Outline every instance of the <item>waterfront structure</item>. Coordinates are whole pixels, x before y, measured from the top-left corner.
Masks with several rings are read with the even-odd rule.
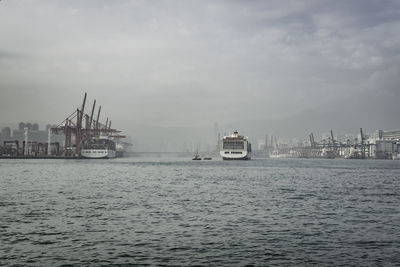
[[[117,142],[115,143],[116,149],[116,157],[124,157],[124,154],[125,150],[124,146],[122,142]]]
[[[228,136],[224,136],[222,140],[220,140],[220,155],[223,159],[224,160],[247,160],[251,159],[251,145],[249,141],[244,136],[240,136],[236,130],[232,135]]]
[[[13,158],[44,158],[48,157],[55,158],[79,158],[85,156],[87,151],[82,155],[81,151],[85,142],[90,143],[92,140],[101,139],[100,136],[105,136],[110,140],[103,144],[107,147],[106,157],[115,157],[116,151],[113,139],[118,140],[126,137],[119,134],[121,132],[111,128],[111,120],[106,120],[105,124],[100,123],[100,113],[101,107],[98,108],[97,118],[94,117],[94,113],[96,101],[95,99],[90,116],[84,112],[87,94],[85,94],[82,107],[77,109],[61,123],[55,126],[47,125],[45,131],[40,131],[38,123],[23,122],[19,123],[18,128],[12,131],[12,137],[9,129],[3,129],[2,136],[2,144],[0,144],[0,157]],[[95,152],[89,154],[97,154],[98,157],[102,156],[103,152]]]
[[[25,123],[21,122],[17,128],[12,130],[10,126],[2,128],[2,139],[0,145],[0,157],[35,157],[54,156],[59,155],[60,149],[60,144],[63,139],[63,135],[54,135],[51,140],[45,138],[46,132],[39,129],[39,125],[36,123],[31,123],[29,122]]]
[[[375,132],[375,141],[374,139],[375,145],[375,157],[379,159],[398,159],[400,155],[400,130],[379,130]]]

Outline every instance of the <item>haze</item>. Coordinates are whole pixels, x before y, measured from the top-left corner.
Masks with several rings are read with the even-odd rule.
[[[306,137],[311,131],[357,131],[361,126],[367,130],[399,128],[400,96],[400,1],[198,1],[66,1],[2,0],[0,4],[0,123],[28,121],[44,124],[61,122],[81,104],[84,92],[88,92],[88,111],[94,99],[102,106],[102,121],[107,115],[113,122],[113,126],[132,136],[137,150],[156,150],[162,146],[173,146],[165,150],[179,149],[184,142],[193,146],[202,142],[210,146],[216,145],[216,134],[237,131],[252,138],[262,138],[266,133],[286,137]]]

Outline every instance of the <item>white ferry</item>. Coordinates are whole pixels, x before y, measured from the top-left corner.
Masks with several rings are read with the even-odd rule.
[[[83,147],[81,151],[81,156],[85,158],[95,159],[106,158],[115,158],[116,156],[116,147],[114,141],[110,139],[106,136],[100,136],[100,137],[89,139],[84,141]]]
[[[225,160],[247,160],[251,159],[251,145],[249,141],[244,136],[240,136],[236,130],[232,135],[228,136],[224,136],[222,140],[220,140],[220,154],[224,161]]]

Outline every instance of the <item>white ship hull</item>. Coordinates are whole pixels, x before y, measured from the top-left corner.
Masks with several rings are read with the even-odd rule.
[[[220,151],[220,155],[223,159],[224,160],[250,160],[251,158],[251,153],[250,153],[246,151]]]
[[[107,149],[82,149],[81,152],[81,156],[85,158],[95,159],[108,158],[114,158],[116,157],[116,153],[115,150]]]

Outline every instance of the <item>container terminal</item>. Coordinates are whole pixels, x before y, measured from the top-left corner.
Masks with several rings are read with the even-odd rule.
[[[47,125],[47,140],[43,140],[45,135],[44,131],[39,131],[38,124],[26,123],[20,123],[18,130],[13,130],[13,135],[11,138],[11,130],[9,127],[3,128],[1,136],[2,138],[2,145],[0,145],[0,158],[49,158],[72,159],[82,158],[81,152],[85,142],[89,140],[95,140],[102,136],[106,136],[118,142],[126,136],[121,135],[119,130],[111,128],[111,121],[107,118],[105,123],[100,123],[101,106],[99,106],[95,118],[96,101],[95,99],[89,115],[85,113],[87,93],[85,93],[82,105],[75,110],[59,124],[53,126]],[[20,139],[23,132],[23,140]]]
[[[316,142],[313,132],[310,133],[307,140],[294,144],[289,142],[279,141],[276,136],[266,136],[265,142],[253,153],[258,157],[283,158],[322,158],[333,159],[337,158],[350,159],[400,159],[400,130],[378,130],[372,135],[365,134],[361,127],[359,133],[356,138],[339,138],[335,137],[331,129],[329,135]]]

